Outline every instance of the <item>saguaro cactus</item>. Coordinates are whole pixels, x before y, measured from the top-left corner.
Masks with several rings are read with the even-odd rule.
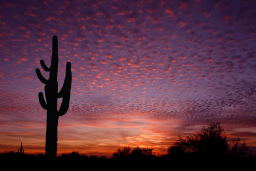
[[[52,158],[56,157],[57,149],[57,132],[58,122],[59,116],[63,116],[67,111],[69,107],[70,95],[71,86],[72,78],[71,66],[71,62],[66,62],[66,73],[63,86],[58,93],[58,83],[57,79],[58,71],[58,41],[57,36],[53,36],[52,41],[52,51],[51,64],[49,68],[42,59],[40,63],[43,69],[47,72],[49,72],[49,79],[47,79],[43,76],[38,68],[36,69],[36,73],[40,81],[45,84],[44,91],[45,89],[45,98],[43,92],[39,92],[38,97],[39,97],[39,101],[41,105],[47,112],[46,140],[45,151],[47,157]],[[62,102],[59,109],[57,107],[57,102],[58,98],[62,98]]]
[[[19,148],[18,149],[18,154],[24,154],[24,149],[22,145],[22,141],[21,144]]]

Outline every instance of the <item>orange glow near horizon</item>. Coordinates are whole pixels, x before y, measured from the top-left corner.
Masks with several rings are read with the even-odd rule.
[[[114,118],[104,119],[104,122],[86,123],[74,123],[76,124],[69,123],[67,124],[59,123],[59,131],[58,154],[73,152],[73,151],[85,154],[110,156],[118,149],[126,146],[135,147],[142,147],[153,148],[155,154],[164,154],[168,148],[175,139],[175,137],[169,136],[172,134],[169,129],[178,125],[175,121],[169,122],[170,126],[166,125],[167,121],[157,120],[153,120],[147,117],[146,113],[128,113],[126,118]],[[13,133],[13,135],[23,137],[19,140],[11,141],[12,137],[9,141],[1,142],[8,145],[2,148],[0,152],[15,151],[19,146],[19,141],[22,141],[26,153],[44,153],[44,126],[40,123],[33,124],[28,122],[29,126],[23,125],[23,129],[27,129],[26,133],[22,132],[20,133]],[[28,130],[40,129],[40,135],[33,131]],[[9,133],[3,136],[11,136],[11,134]],[[166,135],[167,131],[169,135]],[[0,137],[4,135],[0,135]]]
[[[178,129],[181,122],[177,120],[158,120],[149,118],[147,113],[128,113],[119,118],[104,118],[104,122],[95,120],[93,122],[83,123],[71,123],[73,122],[66,123],[60,122],[59,127],[58,155],[65,153],[78,152],[82,154],[91,155],[104,156],[109,157],[120,148],[126,147],[128,146],[132,148],[139,147],[152,148],[154,154],[159,155],[166,154],[168,148],[181,136],[199,132],[202,126],[207,126],[203,125],[192,126],[185,130],[180,130]],[[44,136],[45,128],[44,123],[34,123],[24,122],[20,128],[27,130],[19,133],[0,134],[1,139],[7,139],[0,143],[8,145],[2,146],[0,152],[17,151],[21,140],[26,153],[44,153]],[[251,139],[248,143],[254,147],[255,139]],[[248,127],[243,129],[238,129],[237,132],[248,131]],[[20,139],[15,137],[22,137]],[[227,135],[229,134],[227,130]]]

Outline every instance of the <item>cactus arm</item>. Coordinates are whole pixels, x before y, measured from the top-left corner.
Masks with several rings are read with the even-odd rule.
[[[61,106],[58,112],[59,117],[60,116],[63,116],[67,111],[69,107],[70,95],[71,86],[72,82],[72,76],[71,67],[71,63],[69,62],[67,62],[66,67],[66,74],[63,87],[62,88],[58,94],[58,96],[63,97]]]
[[[66,67],[66,74],[65,78],[64,83],[61,89],[57,95],[58,98],[66,96],[66,94],[70,94],[70,92],[72,81],[72,76],[71,67],[71,63],[69,62],[67,62]]]
[[[40,63],[43,69],[48,72],[49,70],[50,72],[50,68],[45,64],[44,60],[40,60]]]
[[[38,94],[40,105],[41,105],[43,109],[47,109],[47,105],[42,92],[39,92]]]
[[[39,69],[37,67],[36,72],[36,73],[39,79],[42,83],[46,84],[48,80],[44,78]]]
[[[58,112],[58,115],[61,116],[62,116],[68,111],[70,98],[70,94],[68,94],[70,93],[66,94],[63,98],[61,106]]]

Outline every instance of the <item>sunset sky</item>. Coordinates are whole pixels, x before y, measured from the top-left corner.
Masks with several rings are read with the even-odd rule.
[[[44,152],[46,117],[46,111],[41,108],[37,95],[39,91],[43,91],[44,85],[36,78],[35,68],[40,67],[39,59],[44,59],[49,65],[51,54],[51,39],[53,35],[57,35],[59,39],[59,84],[61,88],[65,71],[65,63],[71,60],[73,77],[70,106],[68,113],[59,119],[58,153],[77,151],[81,153],[108,156],[119,148],[124,146],[153,148],[155,153],[162,155],[171,144],[181,136],[196,132],[203,126],[213,122],[221,122],[229,137],[239,137],[246,141],[249,146],[256,146],[256,0],[250,0],[68,0],[0,0],[0,152],[9,151],[16,151],[22,140],[26,152],[31,153]]]

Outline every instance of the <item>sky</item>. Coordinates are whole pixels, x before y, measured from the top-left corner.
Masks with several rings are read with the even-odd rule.
[[[192,134],[200,130],[202,126],[215,122],[220,122],[230,138],[239,137],[249,145],[256,147],[256,12],[256,1],[252,0],[74,0],[0,0],[0,152],[9,151],[16,151],[21,141],[27,153],[39,153],[44,152],[46,117],[46,112],[39,104],[37,94],[45,87],[36,77],[35,68],[40,67],[40,59],[44,60],[49,66],[51,54],[51,39],[53,35],[57,35],[59,40],[59,88],[61,88],[65,74],[65,62],[72,61],[72,68],[73,78],[69,111],[59,119],[58,138],[58,153],[63,153],[75,151],[91,155],[104,155],[108,156],[119,148],[124,146],[153,148],[156,154],[162,154],[181,136]]]

